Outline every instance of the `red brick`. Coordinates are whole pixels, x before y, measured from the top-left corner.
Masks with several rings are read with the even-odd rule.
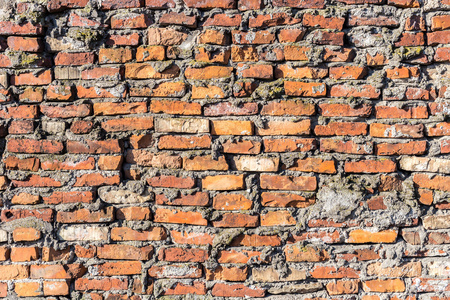
[[[76,178],[76,181],[74,185],[75,187],[90,186],[116,185],[120,183],[120,175],[104,176],[98,173],[88,173],[90,174],[85,174],[80,176]]]
[[[11,152],[22,153],[36,153],[57,154],[63,152],[63,143],[52,140],[46,140],[16,139],[10,139],[7,144],[7,150]]]
[[[29,176],[22,180],[12,180],[12,184],[17,187],[61,187],[63,183],[50,177],[46,177],[38,175],[29,175]]]
[[[141,274],[142,266],[140,261],[125,261],[121,262],[107,262],[96,266],[99,276],[111,276],[126,275],[130,275]]]
[[[395,67],[397,68],[387,69],[386,72],[386,76],[391,79],[404,79],[414,77],[418,77],[419,75],[419,69],[414,67],[409,68],[407,67]]]
[[[418,138],[423,137],[423,133],[424,127],[422,124],[414,125],[410,125],[396,124],[392,125],[376,123],[372,123],[370,126],[370,135],[375,137],[388,138],[402,138],[400,137],[407,138]]]
[[[345,66],[341,67],[331,67],[330,70],[330,78],[337,79],[337,80],[342,79],[363,79],[367,74],[367,70],[365,67],[351,66]]]
[[[197,233],[193,232],[191,233],[172,230],[171,233],[172,239],[175,243],[180,244],[184,244],[205,245],[212,245],[215,235],[211,235],[206,233]]]
[[[238,8],[240,11],[253,10],[260,9],[264,7],[263,1],[261,0],[239,0],[239,3]]]
[[[274,14],[264,15],[258,15],[255,17],[250,17],[249,22],[249,27],[252,28],[263,28],[276,26],[287,25],[291,25],[296,24],[301,22],[301,19],[294,18],[288,14],[286,13],[272,13]]]
[[[301,246],[301,244],[291,244],[286,246],[284,252],[286,256],[286,261],[291,262],[318,262],[325,261],[329,259],[329,253],[325,250],[310,246]]]
[[[253,32],[246,31],[232,30],[231,35],[232,33],[232,38],[233,44],[239,44],[243,45],[250,44],[270,44],[275,42],[275,34],[268,31],[260,30]]]
[[[67,247],[60,250],[57,250],[53,248],[49,247],[43,247],[42,250],[42,260],[47,262],[52,261],[68,260],[71,254],[70,251],[70,247]]]
[[[323,83],[301,82],[285,81],[284,84],[285,94],[289,96],[310,97],[322,97],[326,96],[327,88],[325,84]]]
[[[364,291],[369,292],[380,292],[385,293],[400,292],[404,292],[406,288],[405,287],[405,283],[400,279],[387,279],[383,280],[379,279],[375,279],[377,280],[364,281],[362,285]]]
[[[355,14],[351,14],[349,17],[349,26],[378,26],[395,27],[399,25],[399,21],[396,19],[392,17],[380,15],[376,17],[373,17],[359,16]]]
[[[175,283],[172,287],[168,288],[163,291],[162,295],[185,295],[189,294],[196,295],[205,295],[207,291],[206,284],[202,282],[195,281],[189,284],[179,283]]]
[[[23,170],[34,171],[34,172],[38,171],[40,164],[40,163],[39,159],[35,158],[27,158],[21,159],[14,156],[8,156],[4,161],[5,164],[7,169],[16,170]]]
[[[39,24],[34,25],[28,22],[27,22],[20,24],[10,21],[0,21],[0,28],[2,28],[2,34],[5,35],[40,35],[44,32],[43,25]]]
[[[38,102],[42,102],[44,99],[44,89],[40,87],[27,87],[19,96],[19,100],[22,101]]]
[[[264,261],[261,257],[262,252],[258,251],[238,250],[240,251],[231,250],[227,251],[225,250],[221,250],[220,252],[219,250],[218,262],[221,263],[240,263],[245,264],[249,262],[251,260],[255,259],[258,261]]]
[[[34,129],[34,122],[30,120],[12,120],[10,124],[8,130],[9,134],[20,134],[33,133]]]
[[[37,105],[21,105],[19,106],[13,106],[8,108],[8,113],[10,118],[17,119],[34,119],[38,117],[39,111],[39,110]]]
[[[311,272],[311,276],[314,278],[322,279],[355,278],[359,278],[359,274],[360,272],[354,269],[346,267],[340,267],[340,268],[325,266],[315,266],[313,270]]]
[[[395,47],[407,46],[410,47],[417,46],[421,46],[425,45],[425,37],[424,33],[421,32],[415,33],[404,32],[400,37],[400,39],[396,42],[394,44]],[[434,34],[432,33],[428,33],[427,37],[429,45],[435,42],[435,36],[430,34]]]
[[[200,1],[192,0],[183,0],[187,6],[192,8],[207,9],[220,8],[227,9],[231,9],[236,7],[236,0],[207,0],[199,2]]]
[[[158,208],[155,212],[154,221],[158,223],[173,223],[180,224],[201,225],[206,226],[208,222],[204,218],[201,213],[197,212],[189,211],[181,211],[173,210],[162,208]]]
[[[156,204],[162,205],[183,206],[207,206],[209,202],[209,197],[207,193],[199,192],[197,192],[191,195],[182,195],[174,199],[169,199],[163,194],[156,195]]]
[[[109,171],[120,170],[123,162],[123,156],[100,156],[98,160],[98,166],[100,170],[105,170]]]
[[[45,296],[62,296],[69,295],[69,284],[65,281],[44,281],[43,284],[43,291]]]
[[[104,10],[122,9],[125,8],[135,8],[140,7],[142,6],[144,1],[142,0],[102,0],[101,4],[101,8]]]
[[[249,298],[264,297],[265,295],[265,290],[261,288],[253,287],[248,287],[242,284],[235,284],[231,285],[222,283],[216,283],[212,289],[212,295],[216,297],[251,297]]]
[[[395,107],[385,106],[375,106],[375,114],[376,118],[381,119],[424,119],[428,118],[428,111],[426,106],[409,107],[403,109]]]
[[[248,214],[234,213],[225,213],[217,220],[213,221],[212,223],[214,227],[224,228],[237,227],[257,227],[259,224],[259,217],[257,216],[253,216]]]
[[[356,54],[355,53],[354,49],[344,48],[340,50],[334,50],[327,48],[326,47],[323,57],[324,60],[328,62],[352,62]]]
[[[30,72],[22,73],[18,75],[12,75],[11,78],[11,84],[14,85],[33,85],[37,86],[42,85],[47,85],[51,83],[52,79],[52,71],[50,70],[46,70],[38,73],[34,72]]]
[[[102,210],[98,210],[94,212],[92,212],[87,209],[81,209],[70,212],[60,212],[62,211],[57,212],[57,216],[56,221],[60,223],[91,223],[110,222],[114,221],[114,207],[108,207]]]
[[[14,292],[20,297],[29,297],[38,296],[41,294],[40,289],[40,283],[38,282],[16,282],[14,286]]]
[[[261,189],[278,190],[293,190],[312,191],[316,190],[317,186],[317,182],[315,177],[310,177],[300,176],[294,177],[277,175],[261,174],[260,179]]]
[[[326,285],[326,288],[329,294],[332,295],[353,294],[357,294],[359,289],[359,280],[340,280],[336,281],[330,282]]]
[[[169,25],[180,25],[188,27],[195,28],[197,24],[196,17],[194,16],[188,16],[184,13],[169,12],[162,15],[160,19],[159,18],[159,23],[164,26]]]
[[[265,192],[261,193],[261,202],[263,206],[272,207],[289,207],[304,208],[311,205],[315,203],[315,198],[306,198],[300,195],[294,194],[285,193]]]
[[[120,141],[116,140],[110,140],[100,141],[92,140],[88,140],[83,142],[73,141],[67,141],[67,153],[84,154],[99,154],[118,153],[122,153],[122,147]]]
[[[299,8],[323,8],[325,5],[324,1],[320,0],[307,0],[299,2],[300,1],[290,0],[274,0],[273,3],[274,6],[290,7]]]
[[[212,270],[210,269],[206,269],[206,280],[213,281],[213,280],[232,281],[236,282],[237,281],[244,281],[247,279],[248,273],[248,269],[246,266],[236,267],[227,267],[220,266]]]
[[[88,4],[89,0],[49,0],[47,6],[48,11],[53,12],[54,12],[66,9],[77,8],[82,8],[86,6]]]
[[[77,94],[78,98],[85,98],[89,99],[94,98],[124,98],[126,94],[126,88],[123,86],[118,86],[114,89],[105,88],[91,87],[86,88],[82,86],[77,86],[76,88],[77,90]]]
[[[101,125],[104,130],[108,132],[118,132],[125,131],[140,130],[153,129],[153,117],[127,117],[129,118],[112,119],[104,122],[103,121]]]
[[[234,27],[240,25],[243,17],[239,14],[234,15],[222,14],[218,13],[220,14],[215,14],[207,19],[203,25],[204,27],[211,26]]]
[[[333,122],[326,125],[317,125],[314,129],[315,134],[319,136],[332,136],[336,135],[338,136],[351,135],[349,136],[366,135],[367,133],[368,126],[366,123],[350,122]]]
[[[159,253],[158,260],[162,261],[179,262],[205,262],[208,258],[208,251],[201,249],[194,248],[186,249],[173,247],[171,248],[162,248]]]
[[[426,153],[427,147],[427,141],[412,141],[405,143],[380,143],[376,145],[376,154],[379,155],[421,155]]]
[[[345,20],[345,18],[332,17],[326,17],[319,15],[314,15],[307,13],[303,15],[303,25],[309,27],[317,27],[331,29],[342,30]]]
[[[172,176],[161,175],[161,176],[154,177],[147,179],[148,184],[151,186],[155,187],[176,188],[185,188],[187,189],[194,188],[196,184],[195,185],[195,181],[193,178],[185,177],[187,178]]]
[[[76,66],[88,64],[93,64],[94,62],[94,57],[95,59],[94,53],[90,52],[71,53],[63,52],[59,52],[55,58],[55,65],[60,65],[65,66],[76,65]]]
[[[330,94],[331,97],[352,97],[359,98],[376,99],[381,95],[380,91],[373,86],[369,85],[356,86],[344,85],[335,85],[331,87]]]
[[[345,167],[344,165],[345,172],[350,173],[388,173],[396,171],[396,163],[393,161],[387,159],[385,160],[364,160],[356,162],[345,162]]]
[[[73,133],[78,134],[84,134],[88,133],[93,129],[94,125],[95,124],[91,121],[77,120],[73,122],[71,127],[70,129]]]
[[[281,29],[278,35],[278,39],[280,43],[293,43],[301,41],[304,36],[306,32],[306,30],[302,29]]]
[[[88,104],[81,104],[79,105],[56,106],[41,105],[40,108],[41,112],[46,116],[50,118],[63,118],[61,119],[70,118],[83,117],[87,116],[91,114],[91,106]]]
[[[0,54],[0,67],[4,68],[11,67],[12,67],[12,62],[10,58],[6,55]]]
[[[153,251],[153,246],[147,246],[140,248],[127,245],[111,244],[109,245],[104,245],[97,248],[97,257],[102,259],[117,260],[148,260],[151,258]]]
[[[64,192],[60,191],[62,192],[53,192],[50,196],[44,197],[42,197],[45,204],[52,204],[54,205],[64,203],[62,204],[71,203],[89,203],[93,202],[94,198],[94,193],[89,191],[74,191]]]
[[[96,279],[80,278],[75,281],[75,290],[83,290],[81,291],[90,290],[101,290],[105,291],[114,290],[127,290],[128,286],[128,282],[127,278],[117,279],[119,278],[110,278]]]
[[[110,35],[106,41],[106,45],[111,46],[115,46],[113,45],[120,46],[135,46],[139,45],[140,37],[138,33],[132,33],[130,34],[114,35]]]
[[[314,79],[318,79],[325,78],[328,74],[328,69],[324,68],[306,67],[300,67],[294,68],[288,65],[278,65],[275,69],[275,76],[278,78],[296,78],[301,79],[305,78]]]
[[[352,230],[349,234],[349,237],[346,243],[395,243],[398,234],[396,230],[386,230],[378,232],[374,232],[361,229]]]
[[[152,66],[148,63],[133,63],[125,65],[125,78],[130,79],[168,79],[178,77],[180,70],[178,66],[174,64],[165,69],[160,72],[158,71]]]
[[[416,8],[420,7],[420,2],[417,0],[388,0],[388,4],[391,5],[403,8]]]
[[[197,265],[190,265],[187,269],[186,264],[172,264],[164,266],[153,265],[148,271],[149,276],[155,278],[170,278],[174,279],[193,278],[202,278],[202,268]]]
[[[43,45],[42,41],[38,38],[34,38],[30,37],[31,38],[21,37],[11,36],[7,38],[8,47],[12,50],[16,51],[37,52],[41,52],[43,49]]]
[[[47,100],[65,101],[72,100],[73,96],[72,86],[67,86],[59,85],[61,86],[50,85],[47,89],[46,96]]]
[[[318,158],[307,158],[305,159],[296,159],[293,164],[285,169],[293,171],[311,172],[320,173],[333,174],[337,173],[334,160],[325,160]]]
[[[369,117],[372,111],[372,107],[368,105],[364,105],[355,107],[347,104],[332,104],[324,103],[319,105],[321,111],[321,115],[329,117]]]
[[[148,229],[144,231],[139,231],[135,230],[125,227],[116,227],[111,230],[111,239],[115,241],[158,241],[166,239],[166,234],[165,230],[161,227],[155,227]]]
[[[183,101],[167,100],[153,100],[150,107],[150,111],[154,113],[176,114],[183,115],[201,115],[201,105],[198,103],[192,103]]]
[[[107,25],[103,24],[100,22],[96,20],[90,19],[91,18],[81,16],[73,12],[71,12],[69,18],[68,25],[72,27],[96,28],[103,27],[107,27]]]
[[[34,218],[40,219],[46,222],[51,222],[53,219],[53,210],[51,209],[28,210],[26,209],[10,209],[6,210],[4,209],[1,213],[1,218],[2,222],[7,222],[12,221],[18,219],[23,219],[29,217],[36,217]]]
[[[151,21],[146,14],[136,14],[130,13],[132,14],[122,15],[115,15],[111,17],[111,28],[116,29],[125,29],[129,28],[133,29],[146,28],[152,23]]]
[[[36,241],[40,239],[41,237],[41,232],[38,230],[34,228],[15,228],[13,232],[13,239],[15,242],[26,241]]]
[[[81,72],[81,79],[84,80],[92,80],[101,79],[105,81],[121,80],[122,76],[122,69],[119,67],[95,67],[90,69],[86,69]]]
[[[345,33],[343,32],[332,32],[325,30],[316,30],[310,34],[314,43],[320,45],[335,45],[344,46],[344,39]]]
[[[39,252],[40,252],[38,247],[20,247],[22,248],[13,247],[11,250],[11,255],[10,257],[11,261],[16,262],[26,262],[36,260],[40,258]]]
[[[100,64],[115,63],[124,63],[128,62],[132,60],[132,54],[131,49],[125,48],[101,48],[99,51],[99,55],[98,59]]]

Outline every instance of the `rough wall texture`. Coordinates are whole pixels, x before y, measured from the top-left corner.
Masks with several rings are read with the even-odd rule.
[[[444,0],[145,0],[0,0],[0,180],[2,205],[0,219],[0,297],[34,297],[50,299],[209,299],[223,297],[285,299],[450,300],[450,262],[447,258],[450,244],[450,159],[449,91],[450,81],[450,1]]]

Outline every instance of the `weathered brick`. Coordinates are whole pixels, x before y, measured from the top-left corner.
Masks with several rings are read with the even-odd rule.
[[[293,190],[314,191],[317,187],[317,182],[315,177],[310,177],[300,176],[296,177],[276,175],[262,174],[261,173],[260,178],[261,189],[278,190]]]
[[[213,226],[216,227],[222,228],[245,227],[257,227],[259,224],[259,216],[255,216],[247,214],[241,213],[225,213],[220,216],[220,218],[212,222]]]
[[[157,241],[166,239],[166,234],[165,230],[161,227],[155,227],[142,231],[133,230],[133,229],[125,227],[116,227],[111,230],[111,239],[117,241]]]
[[[111,28],[116,29],[123,29],[130,28],[134,29],[143,28],[147,28],[151,23],[151,21],[146,14],[132,14],[122,15],[118,14],[111,17]]]
[[[326,95],[327,89],[326,85],[322,83],[313,83],[301,82],[285,81],[284,84],[285,94],[290,96],[311,97],[322,97]]]
[[[203,218],[203,216],[198,212],[170,210],[171,209],[158,208],[155,212],[154,221],[160,223],[170,223],[183,224],[200,225],[207,226],[207,220]]]
[[[244,179],[244,175],[217,175],[213,176],[207,176],[202,179],[202,188],[209,190],[237,190],[244,189],[245,187]]]
[[[101,48],[99,51],[98,59],[100,64],[117,63],[124,63],[128,62],[132,60],[132,54],[131,49],[125,48]]]
[[[349,238],[347,239],[347,243],[394,243],[397,238],[397,231],[393,230],[388,230],[377,232],[373,232],[361,229],[352,230],[349,234]]]
[[[257,128],[256,132],[259,135],[265,136],[276,135],[308,135],[311,130],[311,122],[308,118],[307,120],[297,121],[299,122],[285,121],[269,121],[265,124],[265,128]]]
[[[380,279],[376,280],[364,281],[362,285],[363,290],[367,292],[381,292],[383,293],[402,292],[406,290],[404,282],[400,279],[389,279],[381,280]]]
[[[351,135],[349,136],[366,135],[367,133],[368,126],[366,123],[352,122],[333,122],[326,125],[317,125],[314,129],[315,134],[319,136],[333,136],[335,135],[340,136]]]
[[[212,289],[212,295],[218,297],[251,297],[249,298],[264,297],[265,295],[265,290],[261,288],[253,287],[255,288],[248,287],[242,284],[235,284],[231,285],[222,283],[216,283]]]
[[[43,72],[35,73],[37,72],[20,73],[19,75],[15,75],[11,76],[11,84],[14,85],[20,86],[21,85],[33,85],[37,86],[42,85],[47,85],[51,83],[52,81],[52,71],[50,70],[41,71]]]

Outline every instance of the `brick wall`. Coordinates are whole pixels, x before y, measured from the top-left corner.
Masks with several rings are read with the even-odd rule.
[[[450,300],[450,231],[450,121],[450,62],[450,1],[444,0],[8,0],[0,2],[0,211],[0,298],[28,297],[83,300],[212,299],[223,297],[281,299]]]

